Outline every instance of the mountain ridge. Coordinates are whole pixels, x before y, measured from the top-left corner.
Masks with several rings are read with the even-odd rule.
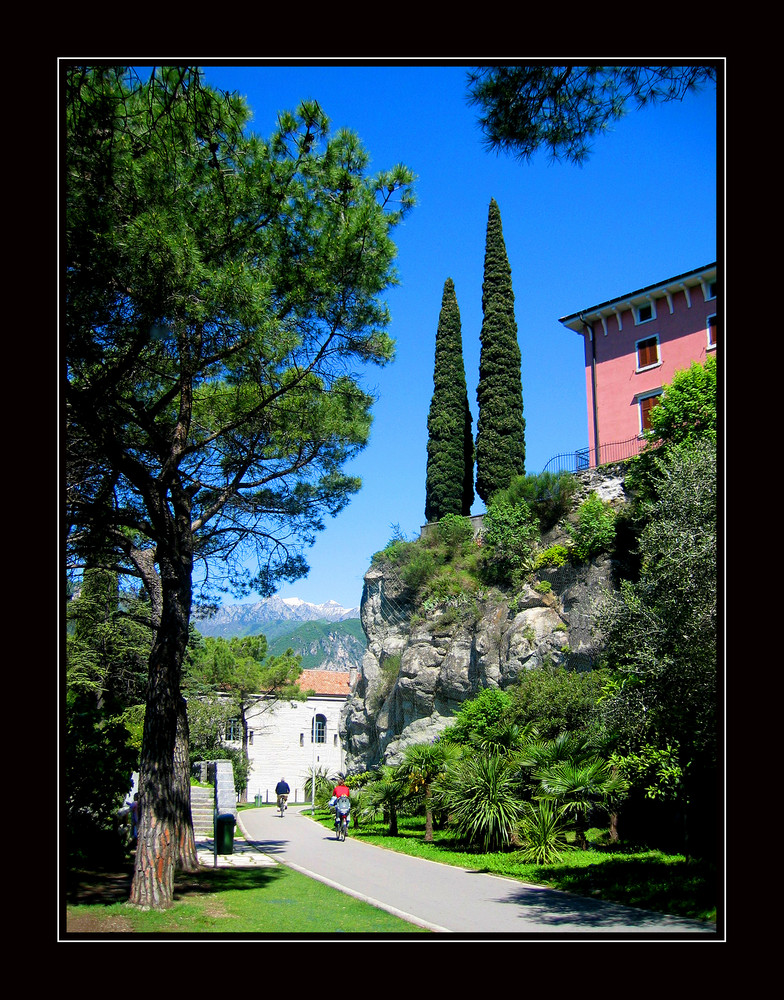
[[[360,618],[359,607],[349,609],[332,600],[319,604],[313,604],[297,598],[279,598],[275,596],[257,601],[223,606],[210,617],[194,617],[193,625],[204,636],[221,636],[228,638],[253,634],[262,631],[270,639],[270,630],[279,633],[298,623],[313,622],[340,622]]]

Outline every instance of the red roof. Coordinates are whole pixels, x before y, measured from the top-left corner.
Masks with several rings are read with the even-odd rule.
[[[339,695],[348,696],[350,692],[350,672],[345,672],[311,669],[305,669],[298,679],[298,685],[303,690],[314,689],[317,695]]]

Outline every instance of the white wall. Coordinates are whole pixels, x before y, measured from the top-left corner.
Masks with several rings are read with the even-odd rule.
[[[326,768],[330,776],[343,771],[345,764],[345,756],[338,732],[339,715],[346,700],[343,696],[314,696],[303,702],[283,702],[263,703],[248,712],[248,728],[253,731],[253,742],[249,743],[248,750],[251,766],[246,799],[251,803],[259,793],[265,801],[275,802],[274,788],[282,776],[291,787],[290,802],[305,802],[304,787],[315,761],[316,768]],[[326,717],[326,741],[312,746],[311,729],[315,710]]]

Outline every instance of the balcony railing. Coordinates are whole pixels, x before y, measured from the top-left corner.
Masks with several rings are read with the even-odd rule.
[[[638,454],[651,443],[648,438],[636,436],[627,440],[600,445],[598,452],[593,448],[580,449],[573,452],[559,454],[550,459],[543,471],[556,473],[563,472],[575,473],[588,470],[590,468],[622,461]]]

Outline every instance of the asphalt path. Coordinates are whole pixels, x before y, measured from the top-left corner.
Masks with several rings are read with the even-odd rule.
[[[438,933],[497,938],[606,938],[614,940],[704,939],[717,936],[713,925],[669,916],[566,893],[510,879],[399,854],[349,837],[340,843],[333,832],[300,812],[303,807],[290,806],[282,818],[274,808],[244,809],[237,818],[241,830],[260,852],[291,868],[421,926]]]

